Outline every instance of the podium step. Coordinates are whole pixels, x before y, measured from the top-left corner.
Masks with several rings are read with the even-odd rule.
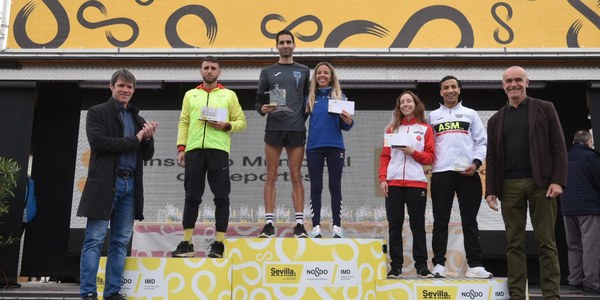
[[[225,256],[233,260],[232,293],[233,299],[375,299],[375,284],[378,279],[385,278],[386,270],[386,256],[383,252],[383,239],[313,239],[279,238],[266,239],[250,238],[240,238],[225,240]]]
[[[125,270],[122,278],[121,293],[126,295],[128,299],[231,299],[231,276],[232,264],[230,259],[198,258],[139,258],[127,257],[125,265]],[[101,297],[104,289],[106,257],[101,257],[97,280],[98,294]]]
[[[414,299],[425,300],[453,300],[457,299],[472,300],[482,299],[499,300],[507,300],[510,298],[506,278],[479,279],[459,278],[428,279],[414,278],[402,278],[400,279],[385,279],[376,281],[376,300],[383,300],[401,299],[406,300]]]

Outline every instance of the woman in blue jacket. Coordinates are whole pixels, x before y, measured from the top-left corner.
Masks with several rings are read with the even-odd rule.
[[[329,177],[329,187],[331,198],[333,229],[334,238],[343,238],[343,231],[341,225],[341,207],[342,203],[341,186],[342,171],[345,158],[345,147],[341,130],[347,131],[351,129],[354,124],[352,117],[348,112],[344,111],[340,114],[328,113],[329,99],[341,100],[345,99],[333,66],[327,62],[320,62],[316,67],[310,83],[310,89],[307,99],[306,112],[310,117],[306,153],[310,182],[310,201],[313,227],[312,236],[316,238],[322,238],[320,225],[321,205],[321,197],[323,186],[323,174],[325,160],[327,164]]]

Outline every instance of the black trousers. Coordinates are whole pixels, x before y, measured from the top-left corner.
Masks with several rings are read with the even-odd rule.
[[[333,225],[341,226],[342,195],[341,190],[342,171],[344,166],[344,161],[345,153],[344,149],[329,147],[306,150],[307,163],[310,180],[310,202],[312,214],[312,226],[320,225],[321,217],[322,198],[324,165],[326,160],[329,174],[328,181],[331,198],[332,220]]]
[[[208,174],[208,184],[214,196],[215,210],[215,226],[217,232],[226,232],[228,226],[229,216],[229,197],[231,186],[229,175],[229,157],[227,152],[221,150],[209,149],[199,149],[186,152],[185,157],[184,185],[185,191],[185,200],[182,225],[184,229],[194,228],[205,187],[205,182]]]
[[[401,268],[404,262],[403,255],[403,246],[402,229],[404,222],[405,210],[404,208],[406,204],[408,211],[410,228],[413,236],[413,255],[414,265],[417,270],[421,267],[427,265],[426,231],[425,230],[425,212],[427,197],[427,190],[423,188],[405,187],[390,186],[388,189],[388,196],[385,200],[387,218],[389,229],[389,250],[391,261],[391,266]]]
[[[432,260],[433,264],[445,265],[448,239],[448,228],[455,191],[458,199],[459,206],[464,239],[464,246],[469,267],[473,267],[482,266],[481,261],[482,252],[479,239],[480,238],[477,220],[477,216],[482,200],[482,189],[481,180],[477,172],[472,176],[465,176],[453,171],[432,173],[431,184],[432,207],[433,211],[434,221],[432,240],[432,247],[434,256]]]

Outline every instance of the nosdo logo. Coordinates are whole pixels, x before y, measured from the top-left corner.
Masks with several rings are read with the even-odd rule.
[[[125,285],[126,284],[132,284],[132,280],[133,279],[129,278],[122,277],[121,282],[121,286]]]
[[[461,296],[464,298],[474,299],[479,298],[483,298],[483,292],[473,290],[472,288],[471,290],[470,290],[466,292],[461,292]]]
[[[328,274],[328,270],[324,269],[319,269],[321,268],[317,267],[313,269],[307,269],[306,272],[308,275],[312,275],[316,277],[318,277],[322,275],[326,275]]]
[[[447,291],[439,289],[439,290],[432,291],[425,289],[422,292],[422,298],[425,299],[445,300],[447,299],[449,300],[451,299],[451,295]]]

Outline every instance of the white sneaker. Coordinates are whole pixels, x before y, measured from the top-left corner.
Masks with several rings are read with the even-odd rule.
[[[313,226],[312,230],[311,235],[313,238],[322,238],[320,225],[315,225],[317,226]]]
[[[444,265],[436,264],[433,269],[432,272],[434,274],[435,278],[443,278],[446,276],[447,276],[446,270]]]
[[[485,270],[485,268],[480,266],[481,267],[477,267],[471,268],[469,267],[465,273],[465,277],[472,278],[492,278],[493,274]]]
[[[333,238],[342,238],[343,236],[343,232],[342,228],[335,225],[333,225],[333,234],[334,232]]]

